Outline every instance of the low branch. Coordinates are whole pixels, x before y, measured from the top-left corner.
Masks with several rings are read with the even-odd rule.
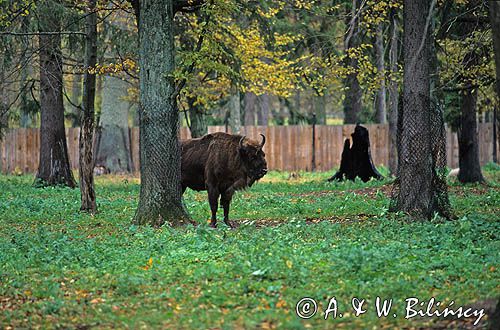
[[[495,79],[491,78],[480,84],[467,84],[462,86],[452,87],[443,87],[442,90],[446,92],[455,92],[466,91],[474,89],[477,89],[481,87],[485,87],[489,86],[495,82]]]
[[[86,34],[82,32],[74,31],[60,31],[58,32],[0,32],[0,35],[17,36],[29,36],[48,35],[77,35],[86,36]]]

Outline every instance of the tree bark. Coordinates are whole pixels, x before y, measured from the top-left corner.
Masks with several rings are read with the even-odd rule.
[[[189,112],[190,126],[189,126],[192,138],[196,138],[204,136],[208,133],[208,129],[203,110],[199,104],[195,104],[195,98],[188,98],[187,100],[189,108]]]
[[[263,94],[258,96],[258,100],[259,110],[257,113],[257,124],[261,126],[267,126],[268,124],[269,112],[270,109],[269,94],[265,93]]]
[[[389,128],[389,171],[391,175],[397,175],[398,158],[397,151],[397,123],[399,103],[399,85],[396,78],[398,71],[398,59],[399,57],[398,52],[399,46],[398,25],[398,17],[396,9],[392,9],[390,15],[390,37],[389,62],[391,74],[391,78],[389,82],[388,90],[389,94],[389,112],[388,116]]]
[[[484,182],[479,160],[479,152],[477,126],[476,116],[477,90],[465,90],[461,102],[461,107],[460,126],[457,133],[459,146],[459,167],[458,180],[463,183]]]
[[[375,44],[376,60],[378,74],[378,78],[380,82],[380,86],[377,92],[375,103],[375,123],[385,124],[387,120],[386,99],[385,67],[385,61],[384,57],[385,53],[384,41],[383,28],[383,24],[379,23],[376,30],[376,40]]]
[[[493,40],[496,75],[495,88],[496,92],[495,113],[500,105],[500,2],[496,1],[489,1],[490,22],[491,22]],[[494,116],[494,126],[496,129],[498,122],[498,118]],[[494,158],[496,158],[497,147],[495,142],[494,149]],[[495,134],[494,141],[499,137]]]
[[[127,94],[127,89],[130,85],[119,77],[105,75],[103,82],[103,86],[102,101],[100,123],[99,146],[96,157],[96,167],[103,168],[105,173],[129,173],[132,169],[130,155],[129,134],[128,123],[129,103],[123,99]]]
[[[244,96],[244,125],[248,126],[252,126],[255,125],[255,118],[256,98],[257,98],[255,94],[251,92],[246,92]]]
[[[140,158],[141,186],[139,204],[133,222],[140,225],[162,226],[166,221],[175,226],[191,222],[182,200],[181,175],[181,154],[179,138],[179,120],[174,81],[172,76],[175,62],[174,54],[173,29],[173,0],[151,0],[139,2],[140,17],[138,17],[139,24],[140,92]]]
[[[241,124],[240,98],[239,91],[235,88],[233,88],[233,93],[231,94],[228,106],[229,106],[229,126],[231,129],[232,134],[240,134]]]
[[[459,181],[463,183],[484,182],[484,178],[481,172],[481,168],[479,160],[479,152],[476,111],[477,99],[477,89],[465,89],[461,95],[461,111],[459,127],[457,131],[459,148],[459,172],[457,177]],[[468,71],[478,64],[479,60],[476,50],[473,50],[464,56],[463,63],[464,69]],[[477,25],[477,22],[463,22],[461,29],[461,37],[465,38],[471,35]],[[461,79],[465,86],[474,84],[470,79]],[[472,2],[468,4],[471,7],[476,7],[477,3]]]
[[[430,0],[404,0],[403,14],[404,32],[403,50],[404,54],[403,101],[402,112],[399,117],[399,160],[398,180],[399,190],[396,199],[395,210],[406,212],[417,217],[430,217],[434,211],[435,201],[433,185],[433,169],[430,115],[430,69],[431,56],[430,52],[431,46],[431,28],[427,19],[431,7]]]
[[[29,84],[28,77],[29,79],[29,59],[28,55],[29,41],[29,36],[22,36],[22,44],[23,48],[21,64],[22,67],[20,76],[21,80],[21,89],[22,87],[20,98],[20,127],[27,128],[33,126],[34,113],[32,108],[30,107],[29,96],[28,96],[30,92],[28,84]],[[22,17],[21,26],[22,32],[28,32],[29,16]]]
[[[35,181],[36,186],[64,185],[74,188],[76,184],[71,169],[68,155],[64,121],[64,110],[62,88],[63,81],[61,47],[61,36],[57,34],[40,34],[39,38],[40,56],[40,105],[41,109],[40,140],[40,154],[38,170]],[[56,32],[60,30],[60,23],[56,16],[51,15],[50,6],[45,3],[39,5],[40,24],[39,28],[40,32]]]
[[[4,80],[6,69],[6,58],[5,54],[0,54],[0,142],[3,139],[5,130],[8,128],[8,97],[6,92],[5,83],[5,78]]]
[[[72,127],[76,127],[80,126],[81,110],[79,107],[73,106],[81,104],[82,90],[82,75],[78,74],[73,75],[72,87],[71,102],[75,105],[71,105],[71,115]]]
[[[97,58],[97,25],[96,0],[88,0],[88,10],[86,18],[86,28],[85,63],[84,67],[86,68],[83,81],[84,89],[82,100],[82,110],[81,126],[79,140],[79,177],[81,197],[81,210],[93,214],[97,211],[93,171],[94,167],[93,150],[94,125],[95,113],[96,75],[88,71],[96,66]]]
[[[359,120],[359,114],[362,109],[362,91],[359,83],[357,70],[359,69],[357,57],[349,56],[347,65],[355,71],[346,76],[344,83],[346,88],[345,97],[343,104],[344,110],[344,124],[356,124]],[[359,20],[360,0],[352,0],[351,16],[347,16],[348,21],[346,23],[347,29],[345,43],[345,48],[347,54],[349,49],[358,47],[360,43],[359,38]]]

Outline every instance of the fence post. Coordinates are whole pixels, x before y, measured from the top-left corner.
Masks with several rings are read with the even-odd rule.
[[[316,171],[316,158],[315,151],[316,129],[315,131],[316,125],[316,115],[317,114],[313,113],[312,122],[312,152],[311,167],[311,171],[314,172]]]

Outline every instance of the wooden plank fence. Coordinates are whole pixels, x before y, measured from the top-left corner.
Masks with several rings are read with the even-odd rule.
[[[252,138],[260,140],[259,132],[265,134],[268,139],[264,148],[269,169],[276,170],[296,171],[301,170],[311,171],[312,166],[312,126],[245,126],[240,133]],[[0,173],[35,173],[38,166],[40,138],[38,128],[17,128],[8,130],[3,140],[0,144]],[[338,167],[344,142],[354,130],[354,125],[332,126],[324,126],[316,125],[315,152],[316,171],[329,171]],[[369,130],[373,162],[378,166],[388,164],[388,125],[369,124],[364,126]],[[478,125],[480,153],[480,161],[482,165],[492,160],[493,142],[491,123],[482,123]],[[69,157],[73,168],[78,169],[78,146],[79,128],[66,128]],[[456,134],[447,129],[447,158],[448,166],[452,168],[458,167],[458,143]],[[139,171],[139,131],[137,127],[130,128],[132,161],[134,165],[134,171]],[[208,126],[209,133],[226,130],[224,126]],[[189,129],[182,127],[180,133],[181,139],[185,139],[190,137]]]

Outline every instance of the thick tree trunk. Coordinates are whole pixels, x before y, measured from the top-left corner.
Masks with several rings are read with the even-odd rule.
[[[398,70],[398,57],[399,59],[398,50],[399,46],[398,25],[398,16],[396,10],[392,8],[390,15],[390,37],[389,62],[391,73],[391,79],[389,82],[388,90],[389,94],[389,111],[388,115],[389,129],[389,170],[391,175],[397,175],[398,158],[397,151],[397,124],[399,101],[399,85],[396,78]]]
[[[376,57],[377,69],[379,77],[378,78],[380,82],[380,86],[377,92],[375,103],[375,123],[385,124],[387,120],[386,109],[386,94],[385,71],[385,61],[384,57],[385,53],[384,41],[383,30],[383,24],[379,23],[377,27],[376,34],[376,40],[375,45]]]
[[[85,66],[86,70],[84,74],[84,91],[82,101],[82,113],[81,126],[79,140],[79,177],[81,197],[81,210],[92,214],[97,211],[93,171],[94,167],[93,148],[95,104],[96,82],[96,75],[90,73],[88,69],[96,67],[97,57],[97,25],[96,0],[88,0],[88,12],[86,18],[86,31]]]
[[[409,213],[418,217],[430,217],[434,210],[433,168],[430,114],[430,91],[431,29],[427,20],[430,8],[430,0],[404,0],[403,14],[404,30],[404,74],[403,103],[402,112],[399,117],[399,161],[398,180],[399,190],[396,199],[395,210]]]
[[[244,125],[247,126],[251,126],[255,125],[255,116],[256,100],[257,98],[255,94],[251,92],[246,92],[244,96]]]
[[[97,155],[95,164],[97,168],[102,168],[105,173],[127,173],[131,171],[132,167],[130,153],[130,144],[128,124],[128,119],[129,103],[123,99],[127,94],[127,89],[130,85],[119,77],[104,75],[100,124],[100,130]]]
[[[178,137],[179,131],[179,119],[175,93],[175,84],[172,76],[175,60],[174,56],[173,27],[173,0],[151,0],[149,1],[140,1],[139,31],[140,85],[140,157],[141,187],[139,203],[133,222],[140,225],[148,224],[157,227],[167,222],[173,225],[189,224],[190,220],[182,200],[181,175],[181,151]]]
[[[61,47],[61,36],[56,34],[39,36],[40,58],[40,99],[41,113],[40,136],[40,154],[38,170],[35,181],[35,185],[43,186],[54,185],[65,185],[74,188],[76,185],[71,169],[68,155],[64,121],[64,110],[62,88],[63,81]],[[40,22],[40,31],[57,32],[60,28],[60,22],[50,14],[50,9],[46,5],[39,6]]]
[[[345,92],[345,98],[343,103],[344,109],[344,124],[354,124],[359,122],[359,115],[362,109],[362,91],[359,82],[357,78],[357,73],[353,73],[348,76],[345,81],[345,84],[347,88]],[[357,66],[357,64],[354,65]]]
[[[189,110],[190,130],[192,138],[197,138],[205,135],[208,133],[208,129],[203,110],[199,104],[194,105],[196,99],[192,98],[188,98],[187,103],[188,101]]]
[[[234,88],[232,95],[230,96],[229,105],[228,103],[230,115],[229,116],[229,126],[231,129],[232,134],[239,134],[241,127],[241,119],[240,102],[240,98],[239,91],[238,91]]]
[[[258,98],[259,111],[257,113],[257,124],[261,126],[267,126],[268,124],[269,113],[270,109],[269,94],[265,93],[266,94],[259,95]]]
[[[500,103],[500,1],[489,1],[490,21],[492,29],[494,52],[495,56],[496,78],[495,89],[496,87],[496,96],[495,115]],[[499,135],[495,134],[494,139],[495,143],[493,156],[496,163],[496,154],[497,150],[496,141]],[[495,129],[497,128],[498,120],[496,114],[493,119]]]
[[[359,115],[362,109],[362,91],[359,83],[357,71],[358,69],[358,62],[357,58],[353,56],[349,56],[347,66],[355,70],[347,76],[344,82],[346,88],[345,97],[343,104],[344,109],[344,124],[353,124],[359,122]],[[360,0],[352,0],[351,16],[347,16],[348,21],[346,23],[347,29],[345,43],[345,50],[348,54],[349,49],[358,47],[360,43],[359,38],[359,19],[360,15],[358,12],[360,9]]]
[[[457,177],[459,181],[463,183],[482,182],[484,181],[479,160],[479,152],[476,111],[477,99],[477,89],[465,89],[461,95],[461,110],[460,123],[457,131],[459,148],[459,173]],[[478,55],[475,50],[465,55],[463,62],[464,69],[468,71],[478,64],[479,60]],[[461,28],[463,38],[470,36],[476,28],[477,24],[469,22],[464,22]],[[477,0],[469,3],[469,9],[472,10],[478,5],[480,0]],[[465,86],[474,84],[470,79],[462,79],[462,82]]]
[[[459,167],[458,180],[463,183],[480,182],[484,181],[481,171],[479,159],[479,152],[477,126],[476,115],[477,91],[465,90],[462,96],[461,109],[460,126],[457,133],[459,145]]]

